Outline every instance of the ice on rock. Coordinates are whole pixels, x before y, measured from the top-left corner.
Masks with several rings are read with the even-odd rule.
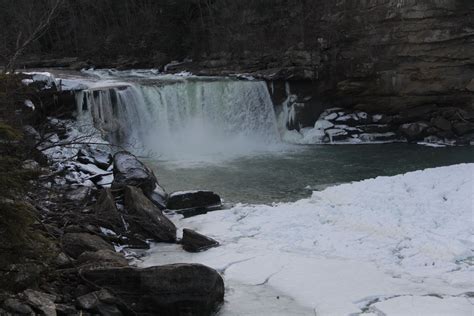
[[[352,120],[350,119],[359,120],[359,117],[355,114],[345,114],[347,115],[343,115],[337,118],[336,121],[343,121],[341,122]]]
[[[383,116],[384,115],[379,114],[375,114],[377,115],[373,115],[372,118],[374,122],[378,122],[382,120]]]
[[[282,140],[289,143],[299,144],[301,143],[303,139],[303,135],[298,132],[299,131],[293,130],[288,130],[284,131],[282,136]]]
[[[325,119],[321,119],[317,121],[316,122],[314,126],[315,129],[325,130],[333,127],[334,125],[334,124]]]
[[[303,138],[300,143],[307,144],[314,144],[321,143],[326,135],[325,134],[324,130],[313,128],[305,128],[301,130],[302,135],[303,133]]]
[[[28,99],[24,101],[24,105],[34,111],[35,110],[35,106],[31,100]]]
[[[337,113],[332,113],[326,116],[325,117],[324,119],[326,120],[330,120],[330,121],[335,119],[339,116],[338,115]]]

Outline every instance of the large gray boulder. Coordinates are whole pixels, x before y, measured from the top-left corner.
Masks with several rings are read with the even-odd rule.
[[[146,238],[150,238],[162,242],[172,242],[176,241],[176,227],[161,211],[158,207],[153,204],[143,193],[140,189],[132,186],[125,186],[124,204],[125,218],[129,226],[131,231],[141,234]]]
[[[113,169],[114,179],[112,185],[113,188],[122,188],[125,186],[135,186],[141,188],[146,195],[150,195],[155,189],[157,185],[157,180],[153,172],[147,167],[134,155],[126,151],[116,152],[113,158],[114,167]]]
[[[133,267],[100,269],[81,272],[82,276],[87,280],[101,287],[111,290],[121,301],[132,309],[139,315],[155,315],[159,316],[178,315],[188,315],[192,316],[211,315],[223,301],[224,295],[224,283],[222,277],[215,270],[200,264],[173,264],[171,265],[158,266],[142,269]]]
[[[73,258],[78,258],[83,252],[90,251],[108,250],[115,251],[114,247],[98,236],[87,233],[66,233],[61,239],[62,246],[66,254]]]

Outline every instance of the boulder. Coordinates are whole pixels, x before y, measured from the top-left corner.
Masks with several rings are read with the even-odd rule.
[[[102,290],[89,293],[78,297],[77,300],[77,307],[84,310],[90,311],[94,313],[98,313],[100,315],[115,316],[119,316],[123,315],[120,309],[115,305],[120,303],[118,301],[109,291],[103,289]]]
[[[141,188],[148,197],[155,189],[157,184],[157,180],[153,172],[140,161],[137,157],[126,151],[116,152],[113,158],[114,168],[113,170],[114,178],[112,185],[113,188],[122,188],[126,186],[135,186]]]
[[[137,314],[150,315],[211,315],[219,304],[223,302],[224,294],[224,283],[222,278],[215,270],[200,264],[173,264],[171,265],[157,266],[143,269],[131,267],[90,270],[80,272],[83,278],[97,285],[111,290],[126,305],[131,307]]]
[[[124,209],[126,213],[125,218],[132,231],[142,234],[145,238],[151,238],[156,241],[165,242],[174,242],[176,239],[176,226],[165,216],[164,216],[160,209],[151,202],[143,193],[140,189],[132,186],[125,186]]]
[[[99,250],[94,252],[88,251],[84,252],[78,257],[77,262],[81,266],[89,264],[99,264],[105,266],[120,267],[127,266],[128,262],[123,254],[114,251],[108,250]]]
[[[23,292],[22,295],[25,301],[29,304],[35,308],[39,310],[46,316],[55,316],[57,315],[55,303],[56,297],[53,295],[29,289]]]
[[[91,188],[86,186],[82,186],[71,190],[72,191],[68,191],[65,195],[66,198],[72,201],[76,201],[80,202],[86,200],[86,199],[90,194],[92,190]]]
[[[93,148],[89,148],[85,149],[81,149],[78,153],[77,160],[84,164],[93,164],[106,171],[112,162],[112,156],[110,153],[103,150]]]
[[[355,126],[360,129],[365,133],[384,133],[391,132],[393,129],[390,125],[386,124],[369,124],[365,125],[361,125]]]
[[[421,139],[426,135],[426,131],[429,127],[428,123],[422,122],[417,122],[415,123],[408,123],[404,124],[399,127],[399,131],[410,140],[417,140]]]
[[[391,132],[386,132],[388,133],[364,133],[359,135],[359,139],[364,142],[388,142],[397,140],[397,136],[395,133]]]
[[[167,194],[161,186],[157,185],[156,189],[147,197],[161,210],[162,210],[166,209],[166,205],[168,196]]]
[[[175,192],[170,194],[168,199],[167,208],[172,210],[195,209],[213,209],[221,207],[222,204],[221,199],[218,195],[213,192],[209,191],[183,191],[179,192]]]
[[[474,131],[474,123],[468,122],[458,122],[453,124],[453,128],[456,133],[456,134],[461,136],[466,134],[472,131]]]
[[[73,263],[73,260],[63,252],[60,252],[57,256],[54,262],[59,268],[64,268],[71,267]]]
[[[98,236],[87,233],[67,233],[62,237],[61,241],[64,251],[66,254],[73,258],[78,258],[83,252],[88,251],[109,250],[114,251],[114,247],[108,243]]]
[[[329,138],[329,139],[331,142],[336,141],[338,141],[346,139],[348,135],[348,132],[342,129],[333,128],[331,129],[326,130],[326,133]]]
[[[183,229],[183,236],[181,242],[183,249],[189,252],[200,252],[219,245],[219,243],[215,240],[189,229]]]
[[[32,309],[29,305],[25,304],[18,300],[13,298],[8,298],[10,299],[6,299],[3,303],[3,307],[8,311],[16,315],[33,315],[34,313]]]
[[[445,118],[440,116],[440,117],[433,118],[431,121],[431,124],[437,128],[443,131],[450,131],[452,127],[451,122]]]
[[[13,291],[21,291],[29,287],[37,286],[40,280],[42,275],[45,271],[45,266],[40,265],[36,263],[20,263],[16,264],[9,264],[5,266],[2,266],[2,270],[0,272],[0,288],[7,288]],[[8,252],[3,255],[8,257]]]
[[[114,197],[110,189],[103,189],[100,195],[93,208],[98,221],[102,227],[111,229],[116,232],[121,232],[125,230],[125,229],[122,217],[117,208]]]

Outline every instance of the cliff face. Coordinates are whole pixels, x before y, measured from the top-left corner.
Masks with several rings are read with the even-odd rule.
[[[421,106],[456,106],[472,112],[474,104],[474,3],[470,0],[353,0],[319,1],[273,0],[253,1],[243,0],[239,1],[222,1],[207,19],[208,39],[208,51],[196,56],[194,65],[184,65],[185,69],[193,66],[199,72],[217,74],[239,72],[248,72],[275,81],[277,89],[275,99],[278,103],[285,99],[281,80],[290,82],[290,90],[298,95],[299,101],[308,105],[304,111],[312,116],[305,125],[309,124],[320,113],[324,103],[380,113],[398,113],[409,108]]]
[[[428,134],[444,138],[469,134],[474,141],[474,2],[470,0],[208,0],[119,1],[105,0],[100,2],[68,0],[69,11],[65,12],[37,46],[32,63],[23,66],[69,65],[75,68],[95,66],[102,67],[135,68],[161,67],[173,60],[182,60],[189,56],[193,61],[167,67],[169,71],[187,70],[197,74],[222,75],[236,73],[246,73],[267,79],[275,105],[285,104],[293,107],[294,121],[290,128],[299,128],[313,125],[325,108],[337,106],[349,111],[360,111],[388,115],[396,130],[406,123],[420,123],[434,130]],[[79,57],[69,60],[53,59],[51,64],[45,63],[44,54]],[[430,121],[444,121],[441,133]]]

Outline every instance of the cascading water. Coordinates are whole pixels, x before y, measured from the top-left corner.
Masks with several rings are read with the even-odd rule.
[[[265,82],[225,79],[211,80],[192,78],[175,81],[159,81],[140,83],[132,83],[106,88],[84,90],[77,94],[78,115],[79,121],[92,124],[103,133],[108,140],[137,152],[156,155],[164,159],[177,160],[202,160],[240,156],[278,148],[281,144],[272,102]]]

